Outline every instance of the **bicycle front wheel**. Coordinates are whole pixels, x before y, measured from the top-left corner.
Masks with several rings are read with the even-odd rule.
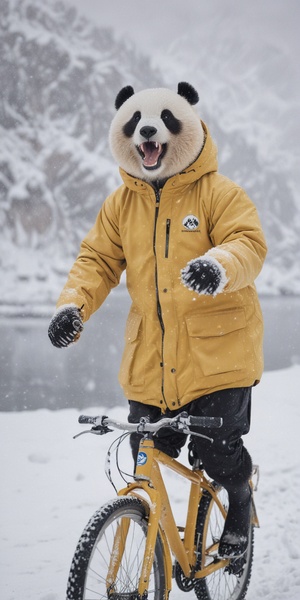
[[[138,586],[144,554],[148,523],[148,518],[145,506],[138,498],[130,497],[120,497],[108,503],[93,515],[82,534],[77,545],[70,569],[67,591],[67,600],[94,600],[103,598],[114,600],[134,600],[138,598]],[[148,591],[148,598],[155,600],[163,600],[165,593],[165,575],[163,545],[158,534],[155,550]]]
[[[227,567],[219,569],[203,579],[199,579],[195,580],[195,592],[198,600],[244,600],[250,581],[253,557],[254,532],[251,524],[249,535],[249,541],[247,550],[245,554],[242,558],[231,561]],[[224,526],[225,519],[219,507],[212,497],[208,492],[204,492],[198,508],[197,530],[199,554],[202,558],[198,568],[202,568],[216,561],[218,545]],[[228,496],[226,491],[220,487],[218,491],[218,496],[226,512],[228,511]]]

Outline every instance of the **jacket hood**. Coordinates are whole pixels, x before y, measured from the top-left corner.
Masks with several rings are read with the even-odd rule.
[[[189,184],[199,179],[207,173],[217,171],[218,167],[217,156],[217,148],[205,123],[201,121],[202,126],[205,134],[205,139],[203,147],[197,159],[183,171],[171,177],[167,181],[172,181],[172,185],[179,186]],[[137,184],[139,189],[147,189],[152,187],[150,184],[130,175],[120,167],[120,174],[126,186],[130,189],[137,191]]]

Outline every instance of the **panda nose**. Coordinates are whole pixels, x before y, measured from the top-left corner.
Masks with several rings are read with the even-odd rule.
[[[155,127],[151,126],[143,126],[140,130],[140,132],[141,136],[148,140],[157,133],[157,129]]]

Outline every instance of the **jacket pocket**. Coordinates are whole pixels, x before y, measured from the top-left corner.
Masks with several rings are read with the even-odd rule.
[[[143,356],[142,345],[142,327],[143,315],[137,312],[133,311],[129,314],[127,321],[125,333],[125,345],[119,373],[119,380],[121,384],[125,386],[130,385],[141,385],[144,383],[145,373],[145,357]]]
[[[194,364],[196,368],[196,372],[202,371],[204,376],[218,375],[218,374],[246,369],[246,349],[245,340],[246,317],[243,309],[234,309],[211,314],[201,315],[194,314],[186,318],[186,322],[191,352]]]

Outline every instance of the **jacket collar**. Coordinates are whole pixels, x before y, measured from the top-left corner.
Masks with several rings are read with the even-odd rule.
[[[218,166],[217,159],[217,148],[205,123],[201,120],[205,135],[205,141],[202,149],[196,160],[182,172],[171,177],[167,181],[164,187],[180,187],[192,183],[200,178],[207,173],[217,171]],[[133,177],[121,168],[120,169],[120,174],[126,186],[131,190],[140,192],[153,190],[152,185],[138,178]]]

